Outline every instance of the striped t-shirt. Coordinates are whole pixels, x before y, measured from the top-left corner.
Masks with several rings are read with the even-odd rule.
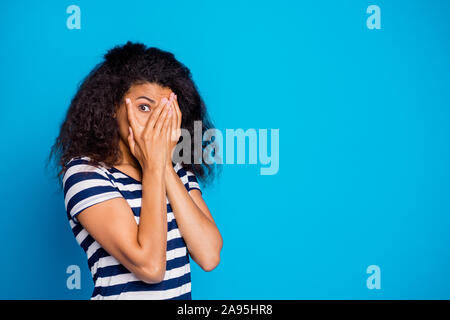
[[[191,280],[189,255],[186,244],[179,231],[176,220],[169,202],[166,196],[168,232],[167,236],[166,271],[162,283],[149,284],[140,280],[117,260],[105,251],[101,246],[87,231],[77,219],[77,215],[85,209],[101,202],[115,198],[124,198],[130,206],[137,224],[139,224],[142,194],[142,184],[138,181],[115,168],[108,167],[104,165],[96,166],[88,164],[89,157],[77,157],[70,160],[63,178],[63,184],[66,210],[68,215],[69,222],[76,240],[86,253],[88,263],[94,282],[94,290],[90,299],[150,299],[154,300],[177,299],[191,300]],[[181,165],[177,163],[174,168],[187,190],[200,189],[197,179],[191,171],[183,169]]]

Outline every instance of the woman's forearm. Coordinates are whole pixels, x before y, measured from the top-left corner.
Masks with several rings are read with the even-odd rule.
[[[145,170],[142,177],[142,198],[140,218],[138,229],[138,242],[141,248],[145,253],[144,255],[149,262],[156,274],[164,275],[166,260],[167,232],[167,212],[165,186],[164,175],[164,169],[161,172]]]
[[[193,259],[206,271],[210,271],[216,267],[220,259],[220,251],[222,247],[222,238],[217,227],[212,219],[208,218],[206,214],[199,208],[186,189],[172,166],[165,169],[165,181],[167,194],[181,234]]]

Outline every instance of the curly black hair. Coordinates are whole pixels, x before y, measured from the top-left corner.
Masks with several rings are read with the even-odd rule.
[[[152,83],[169,88],[176,94],[182,115],[181,127],[188,130],[192,137],[194,133],[194,121],[202,121],[202,134],[207,130],[213,127],[207,113],[206,107],[192,79],[190,70],[176,59],[173,54],[154,47],[147,47],[141,43],[133,43],[129,41],[124,45],[115,47],[106,53],[103,61],[96,65],[92,71],[84,78],[72,100],[65,118],[61,126],[59,134],[51,150],[49,159],[57,162],[59,178],[66,172],[66,165],[73,157],[86,156],[96,163],[102,162],[112,167],[121,157],[119,146],[119,130],[117,121],[114,115],[124,96],[133,84]],[[214,167],[204,162],[194,161],[197,156],[192,151],[190,164],[181,163],[184,169],[192,171],[200,180],[204,182],[213,176]],[[195,139],[191,139],[191,150],[196,150],[193,145]],[[208,144],[202,142],[202,152]]]

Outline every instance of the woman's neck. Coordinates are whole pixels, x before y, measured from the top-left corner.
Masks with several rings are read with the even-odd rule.
[[[119,148],[121,152],[121,160],[113,166],[117,168],[128,175],[139,181],[141,181],[142,174],[142,170],[140,165],[136,158],[132,154],[127,144],[126,144],[121,140],[119,140]]]

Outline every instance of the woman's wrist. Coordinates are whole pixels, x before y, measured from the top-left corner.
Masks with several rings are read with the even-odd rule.
[[[174,172],[175,172],[174,166],[173,165],[171,161],[167,163],[165,167],[165,173],[166,175],[171,173]]]
[[[178,176],[172,163],[171,163],[166,166],[164,177],[165,177],[166,184],[169,183],[173,176]]]
[[[141,165],[142,171],[142,175],[144,176],[153,177],[157,176],[159,177],[163,177],[165,174],[166,169],[165,166],[157,165],[159,166],[151,165]]]

